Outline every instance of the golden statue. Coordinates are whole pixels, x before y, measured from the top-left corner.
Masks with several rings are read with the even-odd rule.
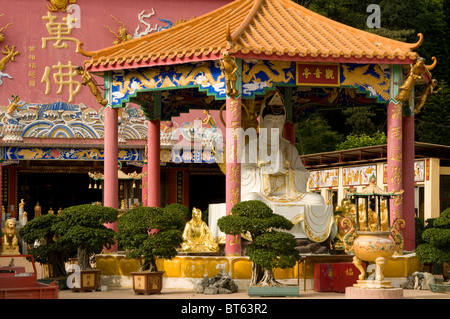
[[[438,93],[441,89],[440,87],[438,90],[434,90],[436,87],[438,83],[436,79],[433,79],[425,88],[422,93],[418,98],[418,104],[416,104],[414,110],[414,114],[417,115],[425,104],[427,99],[430,94],[434,94]]]
[[[19,254],[19,248],[17,236],[17,231],[15,225],[15,220],[13,219],[10,219],[6,220],[5,226],[2,230],[3,234],[3,239],[2,243],[3,245],[2,254],[6,255],[13,254]]]
[[[48,212],[48,214],[54,214],[54,211],[51,206]]]
[[[34,213],[35,213],[34,217],[37,217],[41,216],[41,205],[40,207],[39,202],[37,202],[36,206],[34,208]]]
[[[368,229],[366,226],[366,218],[365,214],[366,208],[364,204],[360,202],[359,207],[359,225],[361,231],[378,231],[378,214],[369,207],[368,212],[369,219],[368,222]],[[389,231],[388,218],[388,214],[386,204],[383,200],[380,205],[381,222],[380,220],[381,231]],[[370,201],[369,204],[370,206]]]
[[[405,82],[401,87],[400,85],[400,92],[395,98],[396,100],[400,102],[404,102],[409,99],[411,91],[413,88],[416,81],[417,80],[422,78],[422,76],[421,76],[425,69],[425,59],[421,58],[418,58],[416,62],[411,68],[409,75]]]
[[[219,252],[219,247],[214,238],[209,228],[206,223],[202,219],[202,211],[194,207],[192,213],[192,218],[185,226],[183,234],[182,233],[183,242],[180,249],[184,252]]]
[[[82,76],[83,80],[82,85],[87,85],[96,99],[98,103],[102,105],[102,106],[106,106],[108,102],[108,100],[104,98],[99,90],[95,81],[92,77],[89,72],[85,70],[80,66],[76,68],[77,73]]]
[[[224,51],[226,52],[223,52],[223,58],[219,60],[220,62],[220,67],[223,72],[224,72],[226,84],[227,91],[226,94],[230,97],[236,97],[239,93],[236,88],[237,76],[237,65],[234,57],[232,57],[228,51]]]

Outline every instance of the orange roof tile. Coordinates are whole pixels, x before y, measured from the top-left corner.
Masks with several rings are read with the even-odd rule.
[[[377,63],[396,63],[407,64],[419,57],[413,50],[422,44],[423,38],[420,33],[418,43],[412,44],[401,42],[383,37],[342,24],[315,13],[289,0],[237,0],[202,16],[180,24],[168,29],[154,33],[120,44],[92,52],[83,51],[80,46],[80,52],[92,58],[84,64],[91,71],[97,71],[179,63],[194,61],[220,59],[222,50],[228,50],[235,56],[265,59],[279,59],[297,61],[315,61],[356,62],[369,63],[373,60]]]

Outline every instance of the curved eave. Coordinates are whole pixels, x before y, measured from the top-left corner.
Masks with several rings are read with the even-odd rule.
[[[265,52],[263,53],[245,52],[232,50],[232,56],[237,58],[248,59],[271,60],[299,62],[332,63],[346,63],[369,64],[399,64],[404,65],[414,63],[418,56],[412,55],[407,57],[403,56],[379,56],[375,57],[355,56],[327,56],[310,54],[306,55],[293,55],[289,53],[286,54],[274,53],[269,54]],[[91,72],[104,72],[118,70],[149,67],[172,65],[187,63],[217,60],[222,57],[222,52],[194,55],[169,58],[165,58],[159,57],[155,59],[142,59],[138,61],[134,60],[127,62],[126,60],[109,62],[110,61],[99,61],[96,63],[91,63],[85,64],[86,69]]]

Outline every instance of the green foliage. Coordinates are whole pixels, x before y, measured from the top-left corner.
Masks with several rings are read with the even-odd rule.
[[[89,259],[92,255],[100,253],[104,247],[109,247],[114,244],[114,230],[108,228],[103,224],[111,223],[117,220],[118,212],[116,209],[99,205],[84,204],[65,208],[61,213],[58,223],[52,225],[52,230],[59,236],[62,242],[72,244],[78,247],[78,251],[77,255],[79,264],[81,269],[85,269],[90,268]]]
[[[273,213],[272,209],[263,202],[255,200],[239,202],[232,209],[231,214],[220,218],[218,221],[218,226],[221,231],[227,234],[236,235],[243,233],[247,233],[251,235],[252,243],[248,245],[247,250],[248,255],[253,262],[266,269],[272,269],[276,267],[283,268],[288,268],[293,267],[300,257],[299,252],[295,249],[296,243],[294,236],[288,233],[275,230],[275,229],[286,230],[290,230],[293,226],[292,222],[280,215]]]
[[[266,269],[280,268],[283,269],[294,267],[300,256],[298,252],[295,248],[297,243],[293,235],[285,232],[280,232],[272,230],[261,235],[255,238],[254,242],[247,247],[247,252],[251,260],[255,263]]]
[[[343,136],[337,132],[331,129],[331,128],[327,121],[318,114],[315,114],[296,124],[295,126],[296,138],[296,145],[300,155],[332,151],[334,151],[337,144],[343,140]]]
[[[62,277],[66,275],[64,264],[69,258],[76,256],[76,247],[69,242],[64,242],[60,240],[53,229],[55,224],[58,223],[60,218],[56,215],[52,214],[47,214],[32,219],[23,227],[19,230],[19,234],[26,243],[31,244],[32,247],[29,252],[33,255],[35,261],[44,264],[50,264],[53,277]],[[38,246],[34,247],[35,240],[39,242]]]
[[[143,259],[141,270],[145,270],[156,271],[156,257],[167,259],[171,259],[177,255],[176,247],[182,243],[182,231],[180,230],[181,224],[179,210],[175,209],[164,210],[160,208],[139,206],[123,214],[118,220],[118,230],[115,237],[120,247],[128,252],[128,256],[131,258]]]
[[[444,145],[450,145],[450,89],[446,81],[437,82],[440,91],[433,95],[429,95],[426,103],[420,111],[415,117],[416,124],[415,129],[416,140],[422,142]]]
[[[415,218],[415,245],[416,247],[423,243],[424,243],[422,239],[422,235],[425,229],[425,224],[420,218],[416,217]]]
[[[377,131],[373,136],[371,136],[364,134],[356,135],[352,134],[348,135],[345,141],[341,143],[337,146],[337,150],[340,150],[356,148],[370,146],[383,145],[387,143],[387,138],[384,132]]]
[[[450,208],[448,208],[442,212],[440,216],[432,221],[431,227],[424,230],[422,236],[423,244],[419,245],[416,250],[417,257],[421,262],[428,263],[441,263],[450,261]]]
[[[183,230],[186,223],[191,217],[191,215],[189,209],[185,206],[181,204],[177,203],[173,203],[168,205],[164,208],[164,213],[171,214],[172,214],[178,219],[180,219],[175,223],[179,225],[179,229],[182,231]]]

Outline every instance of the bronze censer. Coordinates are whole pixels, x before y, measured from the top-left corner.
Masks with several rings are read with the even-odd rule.
[[[343,242],[346,253],[354,252],[353,264],[360,270],[359,278],[354,286],[358,288],[370,288],[374,289],[385,288],[393,288],[389,280],[385,280],[383,271],[390,257],[395,253],[402,254],[403,250],[403,237],[400,231],[405,227],[405,220],[398,218],[390,225],[390,209],[389,200],[394,197],[401,195],[404,191],[396,192],[386,192],[377,187],[374,176],[372,176],[369,185],[360,193],[356,193],[348,194],[355,208],[356,212],[355,221],[348,217],[341,218],[340,227],[345,233]],[[374,280],[366,279],[366,272],[362,264],[363,261],[370,262],[374,262],[376,266]]]

